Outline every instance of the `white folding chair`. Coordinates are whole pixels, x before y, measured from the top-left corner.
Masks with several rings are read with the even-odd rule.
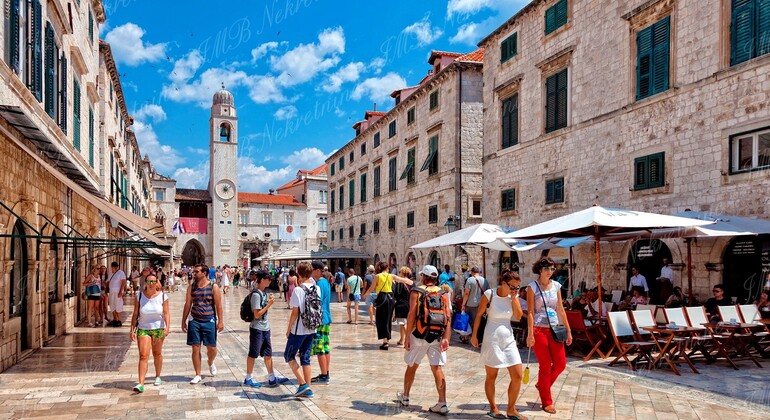
[[[741,317],[739,313],[736,305],[730,305],[728,306],[718,306],[718,309],[722,322],[730,322],[732,319],[736,322],[741,322]]]
[[[688,355],[691,359],[695,353],[700,352],[707,361],[712,361],[713,359],[710,352],[710,347],[713,343],[713,338],[709,335],[703,334],[691,336],[692,342],[692,348]],[[688,307],[684,308],[687,316],[689,326],[695,328],[703,329],[705,333],[706,328],[702,325],[710,322],[707,317],[703,306],[698,306],[696,307]]]
[[[669,324],[673,323],[679,326],[688,326],[688,322],[683,308],[664,308],[663,312],[666,319],[666,323]]]
[[[630,319],[627,311],[617,311],[608,313],[608,321],[615,345],[619,349],[620,353],[608,366],[612,366],[623,359],[632,371],[636,371],[636,365],[641,358],[645,358],[651,366],[652,362],[651,352],[656,343],[648,341],[637,341],[635,332],[632,327]],[[633,361],[629,360],[628,356],[636,354],[637,356]],[[625,339],[629,339],[629,341],[622,341]]]
[[[651,336],[651,333],[642,329],[644,327],[656,327],[657,325],[651,310],[647,309],[638,309],[631,312],[639,337]]]
[[[762,318],[761,317],[756,305],[750,304],[746,305],[739,305],[740,312],[742,316],[742,318],[745,323],[756,324],[762,324],[758,321]]]
[[[606,316],[607,313],[611,312],[614,305],[614,303],[612,302],[603,302],[604,310],[604,315]]]
[[[690,327],[703,328],[703,324],[710,323],[705,313],[705,308],[702,306],[698,306],[696,307],[687,307],[685,308],[687,316],[690,322]]]
[[[611,292],[612,296],[612,303],[619,304],[621,304],[623,291],[621,290],[614,290]]]

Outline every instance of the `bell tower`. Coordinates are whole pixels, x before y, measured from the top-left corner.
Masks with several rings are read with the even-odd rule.
[[[237,180],[237,154],[238,120],[232,94],[223,87],[214,94],[210,114],[210,175],[209,192],[212,199],[212,257],[214,266],[233,265],[238,263],[237,213],[238,209]]]

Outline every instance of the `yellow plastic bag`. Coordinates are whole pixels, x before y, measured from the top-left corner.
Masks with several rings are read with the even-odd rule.
[[[523,384],[528,384],[530,375],[530,372],[529,365],[531,348],[528,348],[527,364],[523,373],[523,375],[522,380]]]

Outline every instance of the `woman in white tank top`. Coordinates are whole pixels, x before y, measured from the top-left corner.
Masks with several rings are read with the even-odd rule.
[[[144,392],[144,384],[148,366],[150,351],[152,351],[156,376],[154,386],[162,385],[161,375],[162,363],[162,349],[164,338],[170,333],[170,316],[168,298],[156,276],[150,274],[145,281],[145,290],[138,294],[135,302],[131,325],[131,341],[137,341],[140,358],[138,368],[139,380],[133,390],[139,393]]]

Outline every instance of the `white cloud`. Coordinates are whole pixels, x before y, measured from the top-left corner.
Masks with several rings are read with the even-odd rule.
[[[477,23],[470,23],[462,25],[454,36],[450,38],[450,42],[455,43],[461,43],[473,45],[475,44],[483,38],[481,31]]]
[[[454,15],[466,15],[473,14],[485,8],[493,7],[495,0],[449,0],[447,7],[447,16],[451,17]]]
[[[462,25],[458,28],[456,34],[450,38],[450,42],[470,45],[475,46],[478,42],[497,28],[522,8],[529,0],[492,1],[490,0],[450,0],[447,9],[447,16],[458,15],[468,17],[484,9],[490,9],[493,13],[486,18],[477,22],[469,22]]]
[[[281,160],[292,168],[296,168],[293,172],[300,169],[313,169],[323,164],[330,154],[326,153],[319,149],[314,147],[308,147],[310,148],[305,148],[295,151]]]
[[[156,104],[146,104],[141,108],[133,113],[134,119],[145,121],[160,122],[166,120],[167,117],[165,112],[161,106]]]
[[[202,189],[207,188],[209,179],[209,160],[200,161],[195,167],[180,167],[174,171],[172,178],[176,180],[178,188],[185,188]]]
[[[298,111],[296,107],[292,105],[288,105],[280,108],[274,113],[274,117],[278,120],[286,120],[291,119],[297,116]]]
[[[355,89],[351,96],[354,100],[358,100],[365,96],[374,101],[379,102],[384,102],[390,98],[390,95],[394,90],[406,87],[406,80],[394,72],[391,72],[382,77],[369,78],[360,83]]]
[[[351,63],[344,66],[328,77],[327,81],[320,87],[325,91],[331,93],[337,92],[340,90],[342,83],[356,81],[360,78],[360,73],[365,70],[365,65],[359,61],[354,63]]]
[[[287,100],[277,83],[276,77],[269,76],[253,76],[247,80],[247,84],[249,87],[249,96],[256,104],[263,104],[271,102],[284,102]]]
[[[163,86],[162,93],[164,97],[176,102],[186,103],[191,102],[205,108],[209,108],[214,93],[221,88],[223,83],[229,91],[241,86],[248,86],[252,83],[249,77],[245,72],[218,68],[209,68],[202,73],[199,78],[191,82],[183,83],[177,83],[173,82],[169,85]]]
[[[166,43],[161,43],[155,44],[145,43],[142,39],[146,32],[140,27],[133,23],[127,23],[113,29],[105,35],[105,40],[110,44],[113,55],[117,63],[123,63],[129,66],[136,66],[145,62],[152,62],[157,61],[165,57]]]
[[[203,57],[199,50],[192,50],[184,57],[175,61],[173,70],[169,75],[169,79],[176,83],[185,83],[192,78],[203,63]]]
[[[177,150],[170,146],[161,144],[151,124],[148,124],[139,120],[135,120],[132,129],[134,131],[141,153],[149,155],[151,164],[161,173],[167,174],[174,170],[185,159]]]
[[[433,42],[442,36],[443,32],[439,27],[435,26],[431,27],[430,16],[428,12],[424,18],[406,27],[403,32],[407,34],[411,34],[415,36],[419,46],[424,46]]]
[[[337,65],[340,61],[339,54],[345,53],[345,39],[342,27],[326,29],[318,35],[318,43],[302,44],[290,50],[281,56],[271,56],[270,61],[272,69],[279,73],[276,78],[279,85],[285,87],[301,84],[313,78],[319,73],[327,70]]]
[[[247,156],[242,156],[238,158],[238,187],[241,192],[265,192],[272,188],[276,188],[286,183],[296,175],[296,169],[290,166],[280,168],[271,170],[262,165],[257,165],[251,157]]]
[[[200,155],[209,155],[209,150],[200,148],[187,147],[186,151],[187,150],[190,153]]]
[[[286,40],[280,43],[273,41],[271,42],[264,43],[251,50],[251,63],[255,64],[270,51],[278,48],[279,46],[287,44]]]
[[[374,72],[374,74],[380,74],[382,70],[386,63],[386,59],[382,57],[378,57],[376,58],[375,58],[369,63],[368,68]]]

